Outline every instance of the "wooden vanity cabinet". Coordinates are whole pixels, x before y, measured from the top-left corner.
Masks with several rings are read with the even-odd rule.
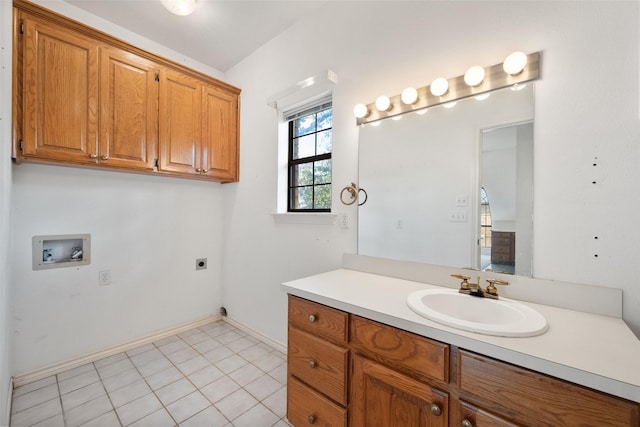
[[[460,391],[460,399],[468,404],[461,403],[461,420],[470,422],[464,427],[494,425],[511,425],[506,420],[517,425],[564,426],[638,426],[640,422],[639,405],[635,403],[522,368],[460,349],[458,360],[458,372],[457,385]]]
[[[331,427],[347,426],[347,387],[349,364],[349,352],[347,346],[347,334],[348,314],[334,309],[289,295],[288,319],[288,360],[287,419],[295,426],[302,426],[310,424]]]
[[[640,404],[610,395],[452,346],[310,301],[289,295],[289,332],[287,414],[290,423],[296,427],[311,425],[364,427],[447,426],[464,427],[563,426],[640,427]]]
[[[223,182],[234,182],[239,180],[239,89],[136,48],[100,32],[23,0],[15,0],[14,5],[14,58],[13,155],[17,162],[26,161],[112,168],[129,171],[164,174]]]

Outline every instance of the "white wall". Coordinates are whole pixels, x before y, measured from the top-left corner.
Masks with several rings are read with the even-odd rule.
[[[14,305],[13,334],[13,374],[20,374],[138,338],[171,327],[217,313],[221,304],[223,196],[222,184],[172,178],[44,165],[22,164],[13,166],[12,235],[12,255]],[[33,271],[31,264],[31,238],[35,235],[90,233],[92,241],[91,265],[84,267]],[[47,1],[45,6],[139,46],[217,77],[223,75],[219,71],[209,68],[60,1]],[[111,270],[112,285],[98,286],[98,271]],[[208,270],[195,271],[195,258],[208,258]],[[10,144],[9,134],[3,132],[3,144]],[[9,154],[5,153],[2,160],[7,161]]]
[[[450,77],[462,74],[470,65],[499,63],[511,51],[541,52],[541,78],[536,84],[535,127],[534,270],[537,277],[623,288],[625,320],[640,334],[640,244],[640,230],[633,214],[640,209],[640,187],[636,167],[640,163],[638,93],[639,14],[637,2],[330,2],[307,20],[290,28],[226,73],[227,80],[243,88],[241,183],[225,189],[227,211],[223,299],[232,317],[283,342],[286,335],[286,299],[278,290],[278,282],[340,266],[339,253],[352,251],[356,244],[355,211],[340,205],[336,198],[341,188],[357,178],[357,129],[352,113],[353,104],[372,102],[379,94],[397,95],[405,86],[424,86],[440,75]],[[278,225],[268,215],[275,210],[277,141],[275,112],[265,105],[267,97],[327,67],[337,72],[339,80],[334,92],[334,208],[350,213],[351,227],[347,232],[334,227]]]
[[[8,406],[10,378],[13,372],[13,367],[11,361],[12,338],[11,333],[12,318],[11,313],[11,275],[12,271],[11,256],[11,236],[10,211],[12,190],[11,161],[10,155],[11,151],[11,76],[10,72],[12,61],[11,54],[12,38],[12,6],[10,1],[0,1],[0,425],[8,424],[9,416],[9,404]]]

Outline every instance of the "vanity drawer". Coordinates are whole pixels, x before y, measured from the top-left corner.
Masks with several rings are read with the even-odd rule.
[[[287,387],[287,417],[289,422],[294,426],[305,426],[311,424],[322,427],[347,427],[347,410],[332,402],[294,378],[289,377]]]
[[[638,426],[640,417],[638,404],[544,375],[489,358],[461,350],[459,354],[458,383],[465,399],[472,400],[480,407],[494,408],[518,424],[536,420],[537,425],[554,426]]]
[[[288,317],[290,324],[298,328],[340,343],[347,343],[347,330],[348,314],[338,310],[313,302],[289,295]]]
[[[352,316],[351,325],[351,342],[354,346],[367,352],[371,357],[382,357],[384,361],[400,368],[404,368],[427,377],[436,379],[448,383],[449,374],[448,370],[449,362],[449,346],[429,339],[357,316]]]
[[[348,359],[348,350],[292,327],[290,327],[288,341],[288,369],[290,374],[296,377],[337,402],[346,405],[347,399],[347,390],[346,386]]]

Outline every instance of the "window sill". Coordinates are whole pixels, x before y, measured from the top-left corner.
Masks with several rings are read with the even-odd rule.
[[[274,213],[272,215],[276,224],[302,224],[325,225],[334,225],[336,222],[337,214],[333,213]]]

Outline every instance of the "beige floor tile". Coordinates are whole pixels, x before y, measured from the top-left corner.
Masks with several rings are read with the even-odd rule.
[[[15,389],[12,404],[12,426],[65,427],[109,427],[113,426],[158,427],[181,425],[179,427],[223,427],[262,426],[292,427],[284,420],[286,404],[286,355],[227,323],[219,321],[95,361]]]

